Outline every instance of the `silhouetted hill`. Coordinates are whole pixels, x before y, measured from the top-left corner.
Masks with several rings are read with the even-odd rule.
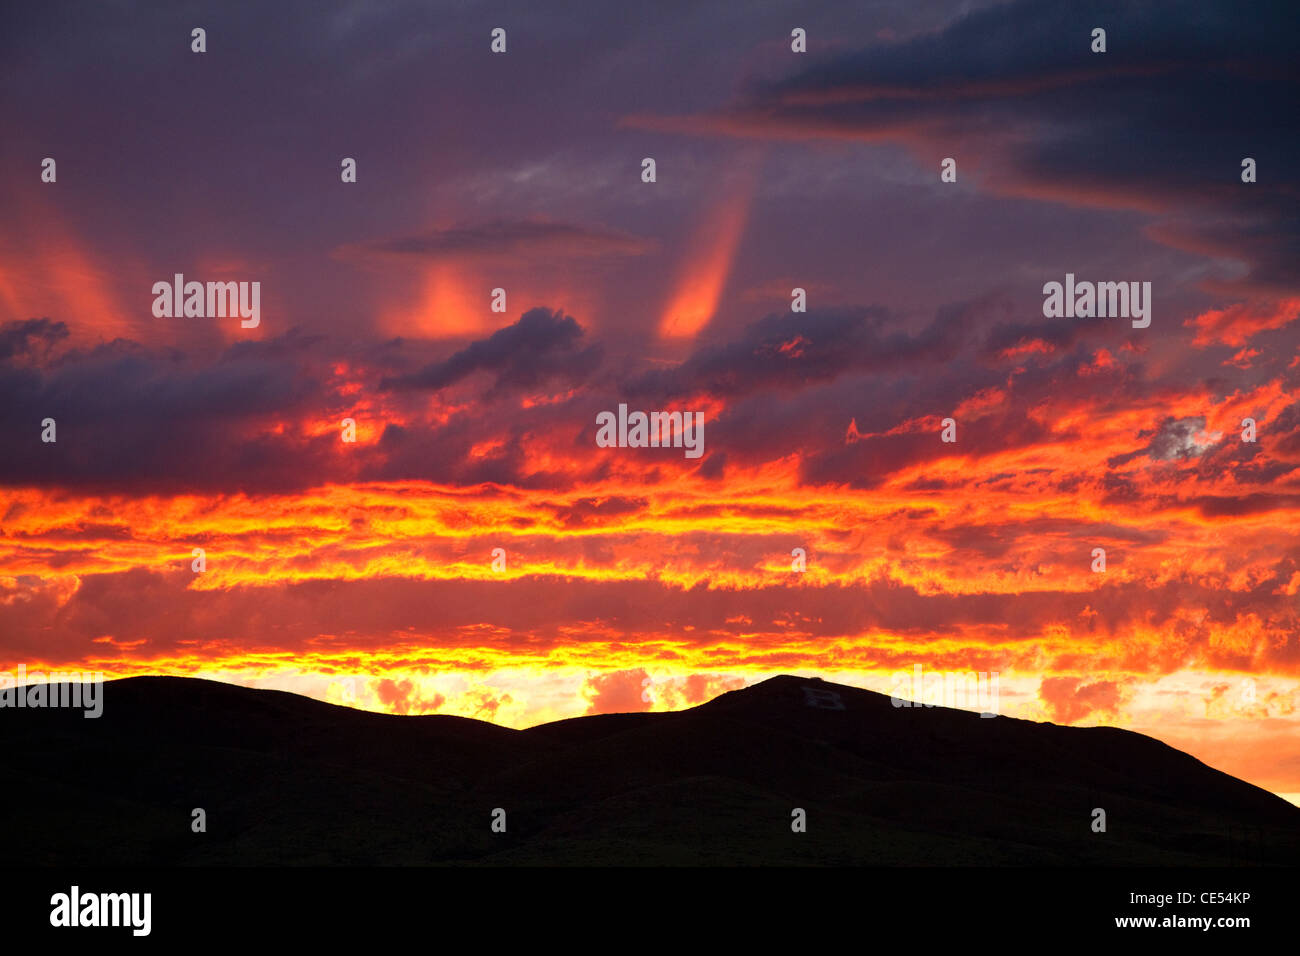
[[[678,713],[606,715],[565,720],[520,731],[451,716],[401,717],[365,713],[289,694],[184,678],[136,678],[106,683],[103,717],[88,720],[75,710],[0,709],[0,739],[7,757],[0,775],[8,863],[69,864],[921,864],[1293,864],[1300,860],[1300,808],[1146,736],[1110,728],[1073,728],[937,708],[894,708],[885,694],[784,675]],[[842,710],[819,706],[805,688],[835,692]],[[489,822],[496,806],[507,811],[507,833],[492,833]],[[807,811],[807,833],[791,832],[792,809]],[[207,812],[207,833],[191,832],[191,810]],[[1107,832],[1092,832],[1092,808],[1106,809]]]

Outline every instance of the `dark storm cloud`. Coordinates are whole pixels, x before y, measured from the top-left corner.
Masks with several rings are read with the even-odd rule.
[[[1003,322],[988,331],[983,344],[983,352],[986,357],[993,358],[1008,350],[1041,343],[1053,350],[1068,349],[1084,339],[1111,329],[1115,323],[1113,319],[1101,317],[1067,318],[1049,318],[1035,317],[1032,321]]]
[[[701,393],[732,398],[758,392],[797,390],[833,380],[843,374],[949,360],[957,353],[972,322],[972,311],[964,305],[942,308],[936,318],[918,332],[910,332],[883,307],[813,310],[808,313],[770,314],[747,327],[736,342],[702,348],[674,369],[649,373],[630,386],[629,394],[668,397]]]
[[[70,352],[45,369],[0,365],[0,432],[18,453],[0,458],[0,484],[35,484],[51,482],[69,486],[121,486],[144,489],[228,486],[280,490],[297,484],[293,470],[317,467],[325,449],[293,446],[271,434],[249,435],[251,427],[325,408],[325,389],[305,358],[314,343],[308,338],[291,334],[281,338],[232,346],[216,361],[197,366],[176,353],[154,353],[137,343],[120,340],[85,351]],[[41,422],[47,417],[56,421],[57,442],[41,442]]]
[[[962,454],[985,455],[1042,442],[1081,439],[1026,412],[1046,405],[1118,409],[1163,387],[1134,356],[1099,367],[1089,343],[1071,341],[1070,327],[1048,322],[1043,337],[1057,343],[1053,351],[999,361],[989,344],[1018,344],[1034,327],[1005,322],[1006,310],[996,302],[979,300],[940,308],[929,323],[898,319],[879,307],[769,315],[749,325],[734,341],[702,346],[677,366],[653,370],[603,362],[603,341],[590,342],[578,321],[559,312],[534,308],[507,327],[440,358],[424,343],[345,344],[299,333],[230,346],[210,363],[121,340],[95,349],[69,351],[44,367],[0,365],[0,426],[23,451],[0,462],[0,483],[19,484],[56,480],[71,487],[94,485],[168,490],[257,488],[277,492],[331,481],[423,479],[463,485],[491,483],[532,488],[567,488],[575,481],[601,478],[609,462],[591,454],[596,413],[628,400],[644,407],[665,408],[703,394],[725,402],[711,421],[703,478],[796,455],[804,482],[874,487],[898,471],[948,456],[953,449],[936,441],[932,424],[978,394],[989,396],[961,416]],[[1159,461],[1182,456],[1206,419],[1192,416],[1137,437],[1132,451],[1112,466],[1145,454]],[[352,414],[376,437],[357,455],[339,455],[337,423]],[[1215,463],[1214,470],[1237,470],[1244,479],[1264,467],[1240,451]],[[609,501],[558,516],[565,523],[582,523],[616,504]],[[1286,413],[1269,425],[1270,442],[1284,444],[1295,429]],[[38,437],[45,416],[58,421],[59,444],[43,445]],[[1134,334],[1121,324],[1106,330],[1084,321],[1089,336],[1125,338]],[[446,413],[428,414],[430,391],[447,391]],[[57,332],[39,324],[22,326],[22,336]],[[366,407],[377,394],[386,395],[382,413]],[[1185,387],[1185,365],[1166,372]],[[1228,454],[1197,446],[1197,455]]]
[[[901,42],[882,42],[817,63],[782,80],[754,82],[734,105],[715,114],[680,118],[633,116],[628,125],[778,138],[830,136],[905,143],[930,163],[950,155],[992,190],[1021,196],[1160,213],[1148,235],[1173,247],[1249,263],[1248,275],[1206,283],[1219,291],[1291,294],[1300,283],[1300,198],[1293,164],[1300,138],[1296,123],[1281,121],[1300,101],[1300,71],[1295,70],[1294,4],[1285,0],[1248,4],[1224,1],[1191,5],[1170,0],[1146,3],[1019,0],[971,13],[938,31]],[[1259,181],[1246,185],[1239,179],[1244,156],[1258,161]],[[1107,30],[1107,53],[1095,54],[1089,49],[1094,26]]]
[[[69,334],[66,324],[62,322],[53,322],[46,318],[11,321],[0,325],[0,360],[7,360],[30,355],[38,358],[49,352],[57,344],[67,339]]]
[[[475,342],[444,360],[432,363],[414,374],[384,380],[381,387],[392,389],[421,389],[438,390],[454,384],[477,372],[488,372],[496,378],[494,391],[515,387],[534,387],[551,379],[579,382],[587,378],[600,363],[602,349],[597,345],[582,347],[583,329],[572,317],[543,308],[536,308],[527,312],[513,325],[500,329],[487,338]]]
[[[44,364],[0,363],[0,436],[17,451],[0,459],[0,485],[56,484],[67,488],[147,492],[230,491],[287,492],[331,481],[419,478],[472,485],[487,482],[535,487],[568,482],[528,464],[530,441],[566,446],[590,415],[564,400],[528,407],[505,401],[484,417],[483,404],[537,384],[571,390],[599,370],[601,345],[585,343],[583,330],[571,316],[536,308],[505,328],[411,374],[401,374],[413,355],[427,357],[427,343],[345,343],[295,331],[271,340],[239,342],[208,359],[121,339],[90,349],[73,349]],[[470,402],[470,409],[431,422],[417,397],[423,390],[463,386],[456,402]],[[357,455],[340,454],[339,421],[354,415],[362,428],[376,428],[378,438]],[[43,335],[58,339],[59,330],[38,322],[5,326],[5,340],[18,349]],[[394,407],[373,412],[368,395],[379,394],[383,381]],[[57,442],[42,442],[42,420],[55,419]],[[470,454],[483,442],[496,445],[492,453]],[[485,382],[469,381],[477,372],[487,375]]]
[[[1119,408],[1155,388],[1143,363],[1130,357],[1098,367],[1095,350],[1100,342],[1117,349],[1135,333],[1124,323],[1090,319],[1034,322],[1008,320],[1006,304],[990,297],[940,308],[928,324],[903,323],[881,308],[831,310],[768,316],[752,324],[732,342],[702,347],[679,365],[644,374],[621,393],[663,404],[701,394],[725,399],[727,404],[711,427],[710,456],[724,454],[736,465],[754,465],[796,454],[801,458],[801,479],[809,484],[842,483],[854,488],[875,487],[900,470],[949,456],[954,448],[936,441],[937,428],[925,423],[896,431],[904,422],[947,417],[973,396],[989,394],[989,407],[972,409],[961,417],[961,454],[989,455],[1042,442],[1080,439],[1028,412],[1045,406]],[[1048,341],[1052,349],[1024,357],[1000,358],[1001,351],[1028,341]]]

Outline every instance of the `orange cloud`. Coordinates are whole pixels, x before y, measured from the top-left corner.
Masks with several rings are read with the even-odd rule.
[[[638,668],[595,675],[588,680],[583,692],[590,702],[587,710],[588,714],[641,712],[650,709],[649,701],[643,698],[645,683],[649,678],[646,670]]]
[[[1043,679],[1039,692],[1040,698],[1047,704],[1055,721],[1063,723],[1072,723],[1089,717],[1102,718],[1116,716],[1121,703],[1122,687],[1115,681],[1089,681],[1075,677],[1051,677]]]
[[[712,207],[688,248],[683,269],[675,290],[661,318],[659,329],[661,336],[672,338],[691,338],[708,324],[714,315],[744,233],[758,180],[759,162],[749,156],[740,166],[739,173],[722,198]]]
[[[1300,317],[1300,297],[1276,301],[1254,300],[1204,312],[1186,321],[1185,325],[1198,330],[1192,344],[1200,346],[1223,344],[1239,347],[1244,345],[1254,335],[1262,331],[1282,328]]]

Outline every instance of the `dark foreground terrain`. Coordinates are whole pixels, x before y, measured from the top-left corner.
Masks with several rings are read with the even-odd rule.
[[[80,711],[0,709],[0,804],[6,864],[458,864],[1292,865],[1300,860],[1300,808],[1143,735],[1111,728],[1072,728],[938,708],[892,708],[889,696],[808,679],[781,676],[682,712],[584,717],[518,731],[451,716],[399,717],[360,712],[281,692],[249,689],[202,680],[159,677],[108,682],[102,718],[84,720]],[[207,813],[207,833],[191,832],[191,811],[201,806]],[[506,809],[507,832],[491,832],[492,810]],[[807,812],[807,833],[791,832],[791,811]],[[843,709],[835,709],[804,688],[837,693]],[[1091,830],[1094,807],[1107,811],[1106,833]]]

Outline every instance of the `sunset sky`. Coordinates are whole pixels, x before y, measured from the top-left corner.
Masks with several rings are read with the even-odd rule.
[[[781,672],[814,675],[889,693],[895,671],[998,671],[1004,715],[1133,728],[1300,803],[1300,190],[1293,4],[1073,2],[383,3],[294,3],[7,5],[0,28],[0,667],[202,676],[396,713],[462,714],[516,727],[587,713],[678,709]],[[596,416],[623,403],[633,410],[703,411],[704,451],[596,447]],[[1077,279],[1152,283],[1151,327],[1120,318],[1044,318],[1043,285]],[[261,320],[154,317],[152,285],[185,280],[261,282]],[[1092,28],[1107,29],[1107,53],[1090,52]],[[507,53],[489,50],[492,28],[507,30]],[[807,290],[807,313],[791,312],[792,288]],[[356,158],[357,183],[340,181],[343,158]],[[206,53],[190,52],[193,27],[206,29]],[[807,53],[791,52],[793,28],[807,30]],[[1257,161],[1257,182],[1242,183],[1242,158]],[[945,157],[956,159],[957,182],[939,181]],[[44,158],[57,160],[57,182],[41,182]],[[57,442],[42,442],[42,419],[56,419]]]

